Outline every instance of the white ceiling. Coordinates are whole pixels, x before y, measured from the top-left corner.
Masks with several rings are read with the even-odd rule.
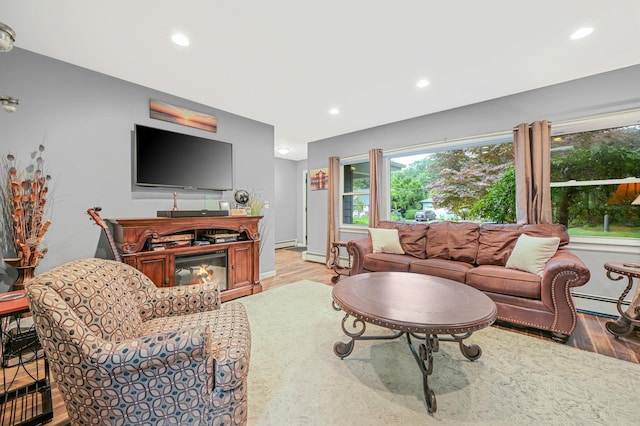
[[[291,153],[281,158],[306,159],[308,142],[566,81],[640,63],[640,0],[539,0],[526,2],[509,0],[460,1],[390,0],[271,0],[218,1],[206,0],[121,0],[99,1],[73,0],[0,0],[0,21],[16,30],[18,47],[276,126],[274,148],[291,147]],[[191,46],[182,49],[169,40],[174,31],[182,31],[191,39]],[[570,33],[583,26],[594,27],[593,35],[578,41],[569,40]],[[426,77],[432,84],[419,90],[415,82]],[[333,106],[342,112],[334,117],[327,112]]]

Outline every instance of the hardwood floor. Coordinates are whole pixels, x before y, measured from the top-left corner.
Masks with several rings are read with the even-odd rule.
[[[565,344],[569,346],[634,363],[640,363],[640,333],[627,337],[616,339],[606,331],[604,325],[610,319],[580,313],[576,330]],[[331,286],[331,278],[334,273],[322,264],[302,260],[301,253],[286,249],[278,249],[276,253],[276,276],[262,281],[263,287],[265,291],[292,283],[304,279],[315,281]],[[53,386],[54,419],[47,425],[60,426],[69,424],[67,415],[59,391]],[[493,326],[509,331],[533,336],[541,339],[552,340],[550,334],[537,330],[516,328],[503,324],[497,324]]]

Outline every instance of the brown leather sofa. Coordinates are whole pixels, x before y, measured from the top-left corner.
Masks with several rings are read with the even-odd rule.
[[[564,226],[555,224],[533,225],[503,224],[478,224],[465,222],[401,223],[382,221],[379,228],[398,228],[399,240],[405,254],[374,253],[371,237],[347,242],[347,251],[352,257],[352,275],[367,272],[396,271],[426,274],[450,279],[467,284],[484,292],[496,303],[498,310],[498,320],[521,326],[531,327],[550,331],[557,340],[566,341],[576,327],[577,316],[570,289],[586,284],[590,278],[590,272],[584,263],[572,252],[565,247],[569,242],[569,236]],[[547,263],[541,275],[505,267],[519,236],[524,233],[534,237],[547,237],[556,236],[560,238],[559,249]]]

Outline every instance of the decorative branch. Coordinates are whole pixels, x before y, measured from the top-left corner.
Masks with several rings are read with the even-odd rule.
[[[2,192],[4,204],[4,218],[7,226],[10,230],[18,262],[16,266],[21,267],[30,266],[35,267],[46,253],[48,249],[41,249],[40,246],[51,222],[45,219],[45,210],[49,188],[50,175],[44,173],[44,161],[42,154],[45,146],[41,145],[31,155],[32,163],[23,170],[18,170],[15,156],[11,154],[7,155],[2,164],[5,173],[2,182]]]

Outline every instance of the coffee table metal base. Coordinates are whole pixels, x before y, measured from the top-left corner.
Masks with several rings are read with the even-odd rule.
[[[437,409],[435,393],[429,386],[427,377],[433,373],[433,353],[438,352],[440,341],[453,341],[458,342],[461,352],[468,360],[473,361],[479,359],[482,354],[481,348],[476,344],[466,345],[463,341],[471,336],[471,332],[459,335],[452,334],[448,337],[440,337],[435,334],[425,334],[411,333],[392,330],[390,335],[373,335],[365,336],[366,322],[351,316],[347,313],[342,320],[342,331],[352,339],[348,342],[339,341],[335,343],[333,349],[336,356],[343,359],[352,353],[356,340],[390,340],[400,338],[405,334],[412,353],[423,375],[423,387],[425,400],[429,412],[434,413]],[[350,329],[346,326],[351,317],[353,320]],[[416,351],[412,338],[418,342]],[[341,310],[334,302],[334,309]]]

